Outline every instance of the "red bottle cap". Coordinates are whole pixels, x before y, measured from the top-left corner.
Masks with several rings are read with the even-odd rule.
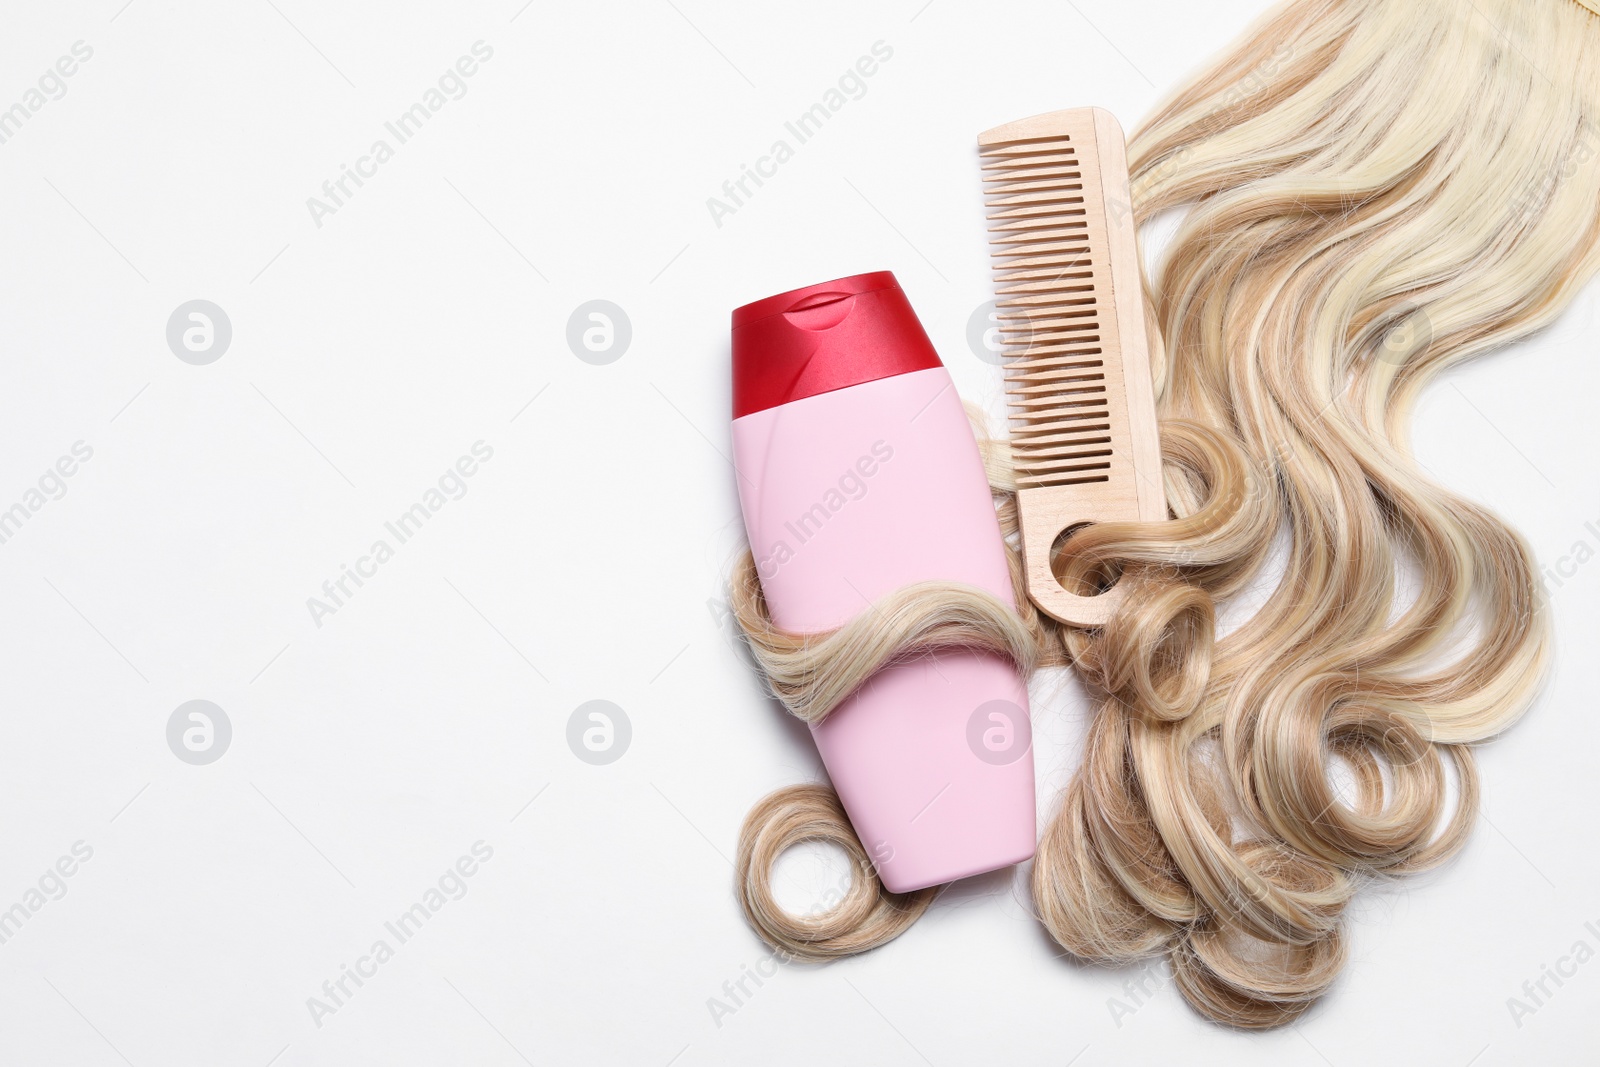
[[[786,292],[739,307],[732,315],[732,362],[734,419],[806,397],[900,374],[943,366],[938,355],[891,271],[882,271],[855,275]]]

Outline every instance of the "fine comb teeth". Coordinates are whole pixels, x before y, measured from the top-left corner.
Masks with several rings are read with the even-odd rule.
[[[1100,108],[1081,108],[1044,114],[1000,126],[979,136],[1008,399],[1024,566],[1029,595],[1042,611],[1060,621],[1085,628],[1104,624],[1121,601],[1124,590],[1116,586],[1097,596],[1079,596],[1064,589],[1051,570],[1052,548],[1065,530],[1098,521],[1161,521],[1167,517],[1123,133],[1114,117]]]

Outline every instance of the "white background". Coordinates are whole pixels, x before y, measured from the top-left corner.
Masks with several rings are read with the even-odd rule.
[[[94,854],[0,949],[0,1062],[85,1064],[606,1063],[1120,1064],[1153,1062],[1309,1064],[1574,1062],[1593,1051],[1600,962],[1589,961],[1519,1028],[1506,1000],[1600,927],[1594,828],[1599,565],[1552,584],[1559,668],[1532,715],[1482,754],[1486,815],[1461,858],[1441,872],[1365,892],[1351,911],[1352,960],[1334,992],[1291,1030],[1242,1036],[1199,1020],[1155,971],[1131,1015],[1127,984],[1141,975],[1065,961],[1029,913],[1023,871],[955,885],[907,935],[883,950],[827,967],[786,966],[719,1025],[707,1003],[766,953],[737,912],[729,862],[744,813],[768,789],[821,775],[805,734],[768,700],[715,608],[742,535],[728,455],[728,312],[739,303],[858,270],[894,269],[967,397],[998,405],[998,373],[967,348],[966,319],[990,295],[973,138],[983,129],[1041,111],[1096,102],[1130,125],[1266,7],[1261,2],[813,3],[775,7],[697,0],[617,4],[111,0],[53,5],[9,1],[0,38],[0,107],[9,106],[80,39],[94,55],[0,150],[1,510],[81,439],[94,455],[0,550],[0,909],[12,905],[78,840]],[[1545,336],[1447,376],[1423,399],[1415,448],[1439,478],[1508,515],[1550,568],[1600,549],[1593,434],[1596,303],[1593,289]],[[305,605],[480,439],[494,458],[320,628]],[[881,40],[894,54],[826,127],[720,227],[705,204]],[[480,839],[494,855],[428,925],[318,1027],[306,1005]],[[338,211],[315,224],[306,204],[481,39],[494,57]],[[1044,812],[1073,762],[1089,706],[1073,679],[1040,678],[1034,708]],[[632,747],[608,767],[581,763],[565,743],[568,715],[590,699],[614,700],[632,720]],[[235,335],[222,359],[192,367],[167,348],[167,316],[196,297],[225,308]],[[167,748],[167,718],[191,698],[219,703],[235,734],[219,762],[191,767]],[[590,366],[567,348],[567,316],[597,297],[625,308],[634,338],[615,364]],[[819,858],[785,864],[794,901],[828,884]]]

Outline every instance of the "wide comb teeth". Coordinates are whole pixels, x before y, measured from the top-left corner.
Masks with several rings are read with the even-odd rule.
[[[999,332],[1009,401],[1013,458],[1019,489],[1108,481],[1112,465],[1111,413],[1102,350],[1102,321],[1110,312],[1102,255],[1096,256],[1085,197],[1084,160],[1070,134],[981,146],[983,176],[996,283]]]

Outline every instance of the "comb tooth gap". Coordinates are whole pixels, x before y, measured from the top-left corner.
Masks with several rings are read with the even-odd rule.
[[[1096,295],[1080,294],[1065,296],[1058,292],[1047,291],[1025,291],[1008,294],[1001,300],[996,301],[996,309],[1007,318],[1040,322],[1053,318],[1078,318],[1085,314],[1093,314],[1100,305]]]
[[[1016,324],[1015,329],[1020,330],[1029,327],[1042,332],[1060,325],[1082,326],[1082,319],[1096,317],[1100,310],[1097,301],[1077,301],[1070,303],[1030,302],[1015,300],[1007,303],[996,303],[996,318],[1009,326]]]
[[[1008,360],[1003,369],[1006,377],[1007,387],[1042,384],[1049,380],[1072,380],[1089,381],[1104,377],[1103,371],[1095,364],[1066,362],[1052,365],[1024,355],[1019,355]]]
[[[1002,335],[1009,333],[1023,335],[1019,340],[1008,340],[1002,336],[1002,343],[1006,343],[1032,351],[1038,346],[1088,340],[1090,338],[1073,335],[1088,331],[1098,331],[1100,327],[1097,321],[1087,321],[1074,324],[1054,321],[1047,326],[1002,326],[998,328]],[[1099,340],[1097,332],[1094,339]]]
[[[1078,457],[1052,457],[1035,461],[1028,458],[1028,454],[1025,450],[1013,449],[1013,464],[1019,473],[1039,474],[1075,463],[1096,463],[1108,465],[1117,459],[1111,448],[1102,446],[1097,454]]]
[[[1105,462],[1113,457],[1112,449],[1106,445],[1092,446],[1081,449],[1081,455],[1076,456],[1044,457],[1036,460],[1028,457],[1032,454],[1025,450],[1014,450],[1014,465],[1020,470],[1024,468],[1026,473],[1039,473],[1048,468],[1051,464],[1093,461]]]
[[[1076,260],[1080,265],[1092,263],[1090,256],[1095,252],[1089,245],[1086,234],[1080,232],[1070,239],[1058,241],[1053,244],[1034,244],[1027,247],[1003,249],[993,249],[995,242],[991,241],[991,256],[1005,254],[1010,255],[1010,262],[997,261],[991,264],[996,268],[1005,267],[1014,269],[1046,266],[1061,260]]]
[[[1044,306],[1001,308],[994,313],[1001,333],[1007,335],[1002,340],[1008,344],[1023,345],[1028,343],[1027,336],[1014,337],[1008,335],[1034,335],[1042,342],[1051,339],[1048,335],[1062,331],[1079,332],[1087,328],[1098,329],[1098,310],[1093,304],[1078,308],[1053,308]]]
[[[1009,272],[1003,275],[997,273],[994,280],[997,287],[1001,287],[1005,290],[1017,289],[1029,283],[1042,283],[1059,287],[1056,291],[1062,294],[1064,299],[1072,299],[1082,295],[1096,295],[1092,270],[1072,270],[1044,268],[1035,268],[1030,270]]]
[[[1068,254],[1079,257],[1086,257],[1091,250],[1081,241],[1075,242],[1037,243],[1019,247],[992,246],[990,255],[996,259],[1014,261],[1031,261],[1036,257],[1048,255]],[[1081,261],[1087,264],[1093,262],[1086,258]]]
[[[1005,153],[1001,152],[980,152],[980,158],[983,166],[990,168],[1002,168],[1044,163],[1069,162],[1075,164],[1081,163],[1082,158],[1071,145],[1063,143],[1034,145],[1027,151]]]
[[[1005,367],[1007,373],[1028,374],[1037,371],[1089,369],[1103,367],[1103,361],[1096,359],[1082,359],[1079,353],[1066,356],[1019,357],[1008,362]],[[1080,354],[1083,355],[1095,354],[1098,350]]]
[[[1004,326],[999,328],[1001,344],[1011,348],[1009,354],[1029,359],[1061,355],[1076,355],[1085,353],[1068,351],[1069,346],[1078,348],[1101,341],[1098,322],[1088,321],[1075,324],[1052,322],[1048,326],[1038,325],[1031,328],[1024,326]]]
[[[1083,178],[1083,169],[1076,162],[1065,162],[1016,166],[988,169],[980,175],[987,192],[1015,182],[1046,179],[1080,182]]]
[[[1087,257],[1094,252],[1089,246],[1087,233],[1079,229],[1076,233],[1060,235],[1050,243],[1036,242],[1025,248],[1000,249],[991,254],[1009,254],[1015,257],[1025,256],[1032,257],[1072,255],[1078,257]],[[1002,241],[990,240],[991,246],[1002,244]]]
[[[1069,214],[1082,214],[1082,198],[1074,196],[1049,204],[1029,204],[989,214],[987,229],[991,232],[1015,227],[1015,224],[1028,225],[1038,225],[1043,221]]]
[[[1098,414],[1089,408],[1074,411],[1030,408],[1013,403],[1007,417],[1013,421],[1026,424],[1024,428],[1038,433],[1078,433],[1093,428],[1090,423],[1110,417],[1102,411]],[[1101,398],[1098,405],[1103,409],[1106,405],[1106,398]],[[1008,400],[1014,399],[1008,393]]]
[[[1082,191],[1082,182],[1063,178],[1020,181],[1014,182],[1005,187],[985,191],[991,206],[1011,202],[1024,202],[1023,198],[1040,194],[1055,194],[1072,191]]]
[[[1035,487],[1046,484],[1060,484],[1080,480],[1091,480],[1094,472],[1101,472],[1098,479],[1104,479],[1104,472],[1109,470],[1111,464],[1105,460],[1098,463],[1075,465],[1052,471],[1020,472],[1018,476],[1019,486],[1026,478],[1031,484],[1027,487]]]
[[[1072,457],[1042,457],[1037,459],[1031,458],[1034,454],[1025,446],[1019,445],[1013,448],[1013,465],[1021,472],[1039,473],[1053,464],[1076,462]],[[1098,450],[1099,454],[1081,458],[1103,462],[1115,461],[1114,449],[1108,444],[1083,448],[1084,453]]]
[[[1082,181],[1078,175],[1052,177],[1037,174],[1020,176],[1012,180],[987,186],[982,190],[986,211],[992,215],[989,209],[1006,207],[1011,203],[1023,203],[1041,200],[1063,200],[1077,198],[1081,201],[1084,191]]]
[[[1016,205],[1061,200],[1073,194],[1083,192],[1081,183],[1062,183],[1026,192],[1012,191],[988,193],[985,205],[986,210]]]
[[[989,229],[991,245],[1003,245],[1027,242],[1067,242],[1083,246],[1085,252],[1089,251],[1086,223],[1067,219],[1053,219],[1047,223],[1031,221],[1016,225],[995,226]]]
[[[1082,351],[1061,350],[1057,345],[1058,350],[1035,353],[1029,349],[1008,353],[1003,369],[1008,377],[1059,370],[1064,371],[1080,371],[1093,369],[1099,374],[1099,361],[1085,362],[1086,357],[1091,357],[1099,353],[1099,349],[1091,347]]]
[[[996,302],[997,317],[1005,321],[1032,323],[1038,328],[1055,319],[1075,319],[1095,314],[1098,302],[1094,300],[1078,300],[1058,303],[1054,294],[1019,294]]]
[[[1103,354],[1097,346],[1074,350],[1080,346],[1074,345],[1071,349],[1062,345],[1060,351],[1048,351],[1035,354],[1020,352],[1005,365],[1008,372],[1027,373],[1037,370],[1091,368],[1104,368],[1103,360],[1097,357]]]
[[[997,295],[1006,296],[1013,294],[1035,294],[1052,293],[1063,301],[1094,300],[1093,285],[1070,284],[1070,280],[1047,275],[1041,278],[1010,284],[997,285]]]
[[[1079,484],[1109,482],[1109,477],[1105,475],[1094,477],[1068,478],[1058,479],[1035,479],[1018,477],[1018,488],[1040,488],[1056,486]],[[1109,469],[1109,463],[1105,466]]]
[[[987,176],[983,180],[982,195],[987,198],[997,198],[1031,191],[1035,189],[1082,189],[1083,175],[1078,170],[1043,168],[1022,172],[1002,172]]]
[[[1055,229],[1069,226],[1076,229],[1086,227],[1086,222],[1076,221],[1074,217],[1080,220],[1084,213],[1082,208],[1056,211],[1031,211],[1030,213],[993,220],[987,230],[994,234],[1026,230]],[[1061,221],[1065,219],[1075,221]]]
[[[1070,417],[1075,416],[1086,418],[1092,417],[1102,419],[1109,418],[1106,395],[1102,394],[1086,399],[1068,399],[1058,396],[1047,396],[1036,398],[1020,399],[1012,395],[1011,402],[1020,415],[1042,412]]]
[[[1099,299],[1092,269],[1088,270],[1081,269],[1071,272],[1034,269],[1036,277],[1007,280],[996,277],[997,296],[1007,299],[1021,299],[1037,297],[1048,297],[1065,302],[1090,301]],[[1093,268],[1093,263],[1085,262],[1079,266]]]
[[[1097,423],[1092,422],[1051,424],[1027,424],[1027,420],[1020,420],[1013,416],[1013,422],[1019,421],[1025,424],[1013,426],[1010,432],[1016,437],[1029,433],[1041,435],[1048,434],[1055,436],[1067,434],[1098,432],[1110,434],[1109,422],[1104,419]],[[1022,440],[1013,443],[1026,444]],[[1034,436],[1034,440],[1040,439]]]
[[[1033,138],[1027,138],[1004,142],[996,142],[980,146],[980,154],[989,157],[1006,157],[1046,152],[1075,151],[1071,146],[1071,137],[1064,135],[1049,135]]]
[[[1075,420],[1077,425],[1086,425],[1092,422],[1110,420],[1106,396],[1102,396],[1091,400],[1065,402],[1056,397],[1028,402],[1031,406],[1019,406],[1014,403],[1019,417],[1025,419],[1030,415],[1070,421]],[[1040,425],[1036,420],[1033,425]]]
[[[1031,166],[1068,164],[1082,165],[1076,152],[1070,148],[1055,150],[1046,150],[1008,155],[981,153],[981,169],[988,170],[1011,169]]]
[[[1029,248],[1013,250],[1016,254],[1032,256],[1073,254],[1083,256],[1090,254],[1092,250],[1089,246],[1087,234],[1083,229],[1075,227],[1075,233],[1061,235],[1056,239],[1060,247],[1051,247],[1043,245],[1035,245]],[[1046,229],[1051,227],[1032,226],[1024,229],[1024,232]],[[990,233],[1002,233],[1000,229],[993,229]],[[1001,242],[991,240],[990,244],[993,245]],[[1056,226],[1071,225],[1064,223]]]
[[[1084,175],[1080,168],[1070,167],[1037,167],[995,172],[983,176],[981,194],[987,199],[1027,191],[1029,186],[1050,187],[1083,187]]]
[[[1007,233],[991,239],[990,244],[1014,251],[1023,250],[1027,247],[1066,241],[1085,242],[1085,237],[1077,228],[1067,224],[1068,228],[1054,229],[1029,229]]]
[[[990,222],[996,222],[1002,219],[1016,219],[1033,214],[1041,214],[1049,216],[1057,211],[1083,211],[1083,195],[1070,189],[1047,203],[1025,203],[1017,208],[1003,208],[997,211],[989,211],[986,215]],[[1061,205],[1071,205],[1063,209]]]
[[[1008,416],[1011,421],[1028,424],[1023,428],[1039,432],[1063,432],[1067,433],[1090,429],[1109,430],[1109,426],[1093,422],[1097,419],[1103,421],[1110,417],[1106,415],[1089,412],[1052,414],[1048,412],[1043,413],[1019,411]]]
[[[1014,464],[1020,468],[1030,468],[1035,472],[1072,463],[1098,460],[1102,461],[1114,453],[1108,442],[1097,445],[1087,439],[1083,443],[1064,444],[1052,447],[1041,446],[1034,449],[1022,444],[1014,450]]]
[[[1084,205],[1084,198],[1076,192],[1068,190],[1061,194],[1048,199],[1032,198],[1015,206],[995,205],[996,210],[986,211],[986,217],[991,223],[1009,219],[1043,215],[1048,216],[1055,212],[1074,209]]]
[[[1086,243],[1086,238],[1082,228],[1066,222],[1063,226],[1050,229],[1043,227],[1030,227],[1026,229],[997,232],[997,237],[990,238],[989,245],[997,245],[1012,251],[1023,251],[1021,245],[1044,245],[1048,243],[1071,242]]]
[[[999,322],[1002,332],[1009,334],[1037,334],[1042,338],[1051,332],[1067,329],[1078,331],[1089,325],[1098,328],[1097,324],[1084,321],[1098,319],[1100,309],[1093,302],[1080,305],[1020,304],[996,305],[995,319]],[[1026,337],[1008,337],[1003,339],[1004,343],[1021,346],[1028,343]]]
[[[1106,435],[1108,439],[1111,430],[1106,420],[1078,419],[1062,421],[1058,424],[1050,421],[1042,421],[1035,412],[1031,417],[1012,413],[1008,418],[1017,425],[1012,430],[1019,444],[1050,445],[1061,443],[1091,443],[1098,438],[1091,435]]]
[[[1026,381],[1035,375],[1050,374],[1103,374],[1098,361],[1084,362],[1078,353],[1070,353],[1065,355],[1051,354],[1041,357],[1035,357],[1024,354],[1015,355],[1007,361],[1003,368],[1007,381]]]
[[[996,275],[995,284],[1008,290],[1029,291],[1039,292],[1044,290],[1021,288],[1029,284],[1043,284],[1058,287],[1053,290],[1064,299],[1077,299],[1087,296],[1098,300],[1092,270],[1066,271],[1036,268],[1030,271],[1016,272],[1008,276]]]
[[[1108,400],[1103,383],[1094,383],[1072,387],[1064,387],[1058,383],[1046,383],[1014,388],[1008,390],[1009,400],[1021,410],[1036,410],[1041,404],[1059,403],[1064,407],[1079,408],[1093,406],[1106,407]]]
[[[1045,390],[1067,392],[1104,391],[1104,375],[1097,371],[1082,372],[1069,369],[1025,376],[1008,374],[1006,386],[1018,395],[1026,394],[1033,395]]]
[[[1084,269],[1093,265],[1092,260],[1084,253],[1062,253],[1052,254],[1033,249],[1023,256],[1012,257],[1005,261],[992,260],[991,269],[997,273],[997,281],[1018,277],[1057,277],[1086,278],[1092,276],[1092,272]]]
[[[1081,184],[1084,176],[1081,168],[1074,165],[1024,167],[995,171],[982,175],[985,196],[1001,195],[1007,188],[1019,189],[1028,185],[1044,183],[1054,185]]]
[[[1027,489],[1108,481],[1107,471],[1111,465],[1107,463],[1096,469],[1098,473],[1086,472],[1075,474],[1070,472],[1026,474],[1017,477],[1018,488]]]
[[[1000,292],[1002,299],[996,301],[997,308],[1005,310],[1035,308],[1042,312],[1048,307],[1058,307],[1064,311],[1074,310],[1081,307],[1093,307],[1099,304],[1097,297],[1088,287],[1061,287],[1050,281],[1042,281],[1023,286],[1010,286]],[[1047,305],[1038,304],[1038,300],[1054,301]],[[1019,303],[1023,301],[1036,301],[1032,303]]]
[[[1083,383],[1065,386],[1061,383],[1042,383],[1021,387],[1013,387],[1008,390],[1009,397],[1014,401],[1025,399],[1043,399],[1047,400],[1075,396],[1084,398],[1084,403],[1104,406],[1107,402],[1107,395],[1103,383]]]
[[[1058,320],[1030,325],[1025,322],[1014,325],[1008,322],[998,327],[999,340],[1007,355],[1021,361],[1067,355],[1081,355],[1089,353],[1058,350],[1064,346],[1082,347],[1098,342],[1100,325],[1090,314],[1086,319],[1078,321]]]
[[[1075,164],[1063,164],[1059,165],[1038,165],[1000,170],[995,170],[981,176],[984,183],[1007,183],[1048,179],[1070,178],[1075,180],[1083,178],[1081,168]]]
[[[1085,450],[1072,455],[1053,456],[1030,465],[1024,473],[1035,474],[1044,473],[1048,470],[1085,469],[1093,469],[1088,464],[1093,464],[1098,467],[1108,464],[1112,453],[1110,449]]]
[[[1054,290],[1033,290],[1008,294],[1005,299],[997,302],[997,308],[1009,311],[1014,310],[1027,314],[1031,308],[1044,312],[1058,308],[1063,315],[1075,315],[1083,313],[1080,309],[1097,307],[1098,301],[1094,296],[1080,296],[1064,298]]]
[[[991,245],[1012,245],[1028,242],[1036,244],[1044,242],[1072,243],[1081,246],[1084,252],[1090,252],[1085,222],[1080,221],[1053,219],[1049,223],[1029,222],[1018,225],[997,226],[989,229]]]
[[[1097,372],[1074,372],[1068,368],[1039,374],[1008,376],[1008,382],[1021,392],[1035,392],[1039,390],[1052,388],[1069,391],[1087,388],[1104,389],[1104,374]]]
[[[990,246],[991,269],[997,272],[1005,271],[1042,270],[1054,267],[1057,274],[1063,277],[1093,279],[1095,264],[1084,247],[1055,249],[1040,245],[1034,245],[1019,248]]]
[[[1082,219],[1086,213],[1080,202],[1074,206],[1051,206],[1041,207],[1033,205],[1013,210],[1000,216],[992,216],[988,228],[991,233],[1025,228],[1058,227],[1065,224],[1057,220],[1065,218]]]
[[[1094,368],[1066,367],[1014,371],[1009,365],[1006,369],[1008,388],[1013,386],[1020,389],[1036,386],[1046,386],[1075,387],[1080,383],[1105,382],[1103,371]]]
[[[1048,361],[1067,360],[1078,360],[1102,354],[1098,334],[1064,338],[1052,338],[1046,341],[1031,342],[1023,339],[1001,342],[1009,347],[1004,351],[1006,368],[1015,368],[1018,373],[1043,369],[1059,365]]]
[[[1014,366],[1024,370],[1058,365],[1067,366],[1089,364],[1056,363],[1057,360],[1079,360],[1084,357],[1101,354],[1102,350],[1094,342],[1098,339],[1084,338],[1069,344],[1059,343],[1037,346],[1018,346],[1018,351],[1006,353],[1008,368]]]
[[[1096,457],[1081,463],[1065,463],[1057,467],[1042,467],[1017,471],[1019,476],[1036,479],[1080,475],[1085,472],[1105,471],[1111,468],[1111,459],[1107,457]]]
[[[1064,389],[1056,384],[1043,384],[1043,386],[1030,386],[1025,389],[1006,389],[1006,393],[1021,411],[1033,410],[1023,402],[1034,402],[1035,407],[1042,400],[1061,400],[1063,406],[1067,406],[1067,397],[1079,397],[1069,406],[1106,406],[1106,386],[1099,384]]]
[[[1113,454],[1108,431],[1100,430],[1064,438],[1057,434],[1052,438],[1041,437],[1033,440],[1020,439],[1014,442],[1015,463],[1022,464],[1042,465],[1061,457],[1095,454]]]
[[[1018,446],[1032,454],[1060,448],[1067,450],[1081,450],[1096,445],[1107,445],[1106,454],[1110,453],[1110,438],[1105,435],[1098,437],[1066,437],[1057,434],[1056,437],[1036,437],[1031,440],[1019,440]]]
[[[1093,357],[1102,354],[1097,346],[1084,347],[1085,339],[1081,339],[1073,346],[1053,341],[1048,350],[1036,350],[1019,342],[1013,342],[1015,350],[1007,353],[1004,370],[1008,377],[1067,372],[1103,373],[1102,361]]]
[[[1025,335],[1013,338],[1000,337],[1005,356],[1009,358],[1006,366],[1016,366],[1021,370],[1041,369],[1044,365],[1034,361],[1061,358],[1076,358],[1094,354],[1094,347],[1100,340],[1099,333],[1059,335],[1037,338]],[[1084,328],[1098,331],[1098,324],[1090,323]]]
[[[1021,473],[1033,476],[1048,476],[1055,473],[1101,470],[1109,469],[1110,463],[1108,458],[1110,454],[1108,450],[1095,455],[1065,458],[1047,463],[1037,463]]]
[[[1013,414],[1008,416],[1011,421],[1019,423],[1013,430],[1021,446],[1037,446],[1074,445],[1092,443],[1099,439],[1097,435],[1109,436],[1111,431],[1106,419],[1081,418],[1051,421],[1042,421],[1036,412],[1031,415]]]
[[[1029,335],[1020,336],[1013,338],[1001,337],[1001,343],[1006,349],[1005,353],[1015,364],[1028,363],[1034,360],[1067,356],[1073,357],[1091,354],[1087,347],[1099,341],[1098,333],[1088,335],[1080,334],[1068,336],[1052,336],[1035,338]],[[1089,323],[1084,328],[1098,331],[1098,323]],[[1034,369],[1037,365],[1030,364],[1027,369]]]
[[[1006,157],[985,157],[980,170],[980,176],[984,178],[1018,172],[1049,170],[1065,170],[1081,172],[1084,168],[1084,161],[1073,153],[1067,152],[1035,153]]]
[[[1007,207],[1010,202],[1020,203],[1071,200],[1083,201],[1084,191],[1082,181],[1060,179],[1048,182],[1030,183],[1017,182],[1001,187],[983,189],[981,193],[984,199],[986,214],[992,214],[994,209]],[[1021,187],[1026,184],[1038,184],[1044,188],[1029,190]]]
[[[1104,449],[1096,453],[1073,457],[1063,457],[1031,465],[1018,461],[1015,468],[1018,475],[1039,477],[1071,471],[1104,470],[1108,468],[1115,458],[1109,450]]]
[[[990,252],[994,271],[1049,270],[1053,269],[1042,265],[1051,263],[1055,256],[1038,254],[1039,246],[1016,248],[992,246]],[[1062,254],[1071,257],[1067,265],[1056,265],[1053,275],[1064,279],[1088,281],[1093,286],[1095,262],[1085,254],[1085,250],[1080,249]],[[1007,275],[997,275],[997,280],[1003,280]]]
[[[1079,334],[1069,337],[1032,340],[1025,337],[1002,339],[1002,344],[1010,347],[1007,354],[1011,359],[1007,366],[1022,371],[1040,370],[1060,366],[1100,366],[1099,356],[1105,355],[1097,345],[1100,337]],[[1099,324],[1092,324],[1096,330]]]
[[[1028,151],[1036,150],[1040,144],[1055,143],[1061,145],[1071,144],[1071,135],[1063,133],[1026,137],[1013,138],[1005,140],[994,140],[980,145],[980,152]]]
[[[1052,292],[1023,292],[1008,295],[1002,300],[995,301],[996,310],[1001,318],[1025,323],[1030,322],[1041,325],[1053,319],[1075,319],[1094,314],[1100,302],[1092,297],[1086,299],[1081,295],[1065,299]]]
[[[1075,293],[1064,294],[1059,291],[1022,290],[1005,294],[1004,299],[996,301],[996,309],[1012,317],[1025,316],[1038,319],[1050,317],[1052,313],[1058,311],[1064,315],[1076,315],[1084,309],[1094,310],[1100,303],[1093,294]]]

